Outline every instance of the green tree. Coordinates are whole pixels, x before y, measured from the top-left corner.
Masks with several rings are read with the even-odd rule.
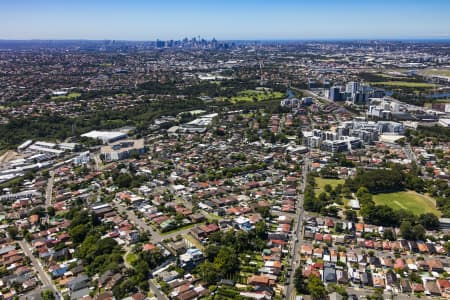
[[[313,300],[323,300],[327,299],[327,292],[322,282],[319,277],[313,275],[308,278],[308,282],[307,287],[310,294]]]
[[[425,239],[425,235],[426,231],[424,227],[420,224],[416,224],[418,225],[413,226],[412,230],[414,234],[415,239],[418,240],[423,240]]]
[[[302,268],[300,265],[295,271],[294,276],[294,285],[296,289],[297,293],[304,294],[308,293],[307,286],[305,279],[303,275]]]
[[[55,215],[55,208],[53,206],[49,206],[47,209],[47,211],[48,215],[52,217],[53,216]]]
[[[407,221],[403,221],[400,226],[400,233],[403,238],[407,240],[415,240],[415,236],[413,231],[411,222]]]
[[[219,272],[220,276],[223,277],[228,274],[232,274],[236,272],[239,265],[238,257],[237,256],[233,248],[231,247],[222,247],[214,260],[214,265],[215,269]]]
[[[55,296],[51,290],[45,290],[41,292],[41,296],[43,300],[55,300]]]
[[[69,230],[69,234],[71,237],[74,243],[78,244],[83,242],[89,231],[89,226],[85,224],[80,224],[74,227]]]
[[[385,229],[383,233],[383,239],[386,239],[390,241],[394,241],[395,240],[395,236],[393,231],[390,229]]]
[[[439,229],[440,223],[438,217],[432,213],[424,213],[419,216],[419,222],[422,226],[428,230],[437,230]]]
[[[217,280],[219,271],[216,269],[214,264],[208,261],[204,262],[198,266],[197,270],[202,279],[211,284],[213,284],[218,281]]]
[[[351,222],[357,222],[357,213],[353,210],[346,210],[345,212],[346,220],[350,221]]]
[[[7,232],[10,238],[14,240],[15,239],[16,239],[19,233],[18,229],[16,229],[18,228],[14,226],[10,226],[7,228]]]

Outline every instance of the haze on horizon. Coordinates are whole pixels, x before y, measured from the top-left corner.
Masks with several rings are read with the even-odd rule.
[[[110,39],[133,40],[177,39],[196,36],[221,39],[349,39],[353,38],[384,39],[450,39],[450,1],[446,0],[318,0],[314,1],[296,0],[268,0],[264,1],[250,0],[175,0],[155,1],[133,0],[122,1],[116,0],[71,0],[67,1],[55,0],[14,0],[3,3],[0,12],[0,39]]]

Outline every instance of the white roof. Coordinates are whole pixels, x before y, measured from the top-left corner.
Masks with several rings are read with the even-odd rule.
[[[56,145],[57,144],[48,142],[40,141],[36,141],[34,145],[39,146],[45,147],[52,148],[56,147]]]
[[[119,138],[126,135],[125,133],[118,131],[97,131],[96,130],[80,135],[83,137],[87,137],[97,139],[107,140],[112,139]]]

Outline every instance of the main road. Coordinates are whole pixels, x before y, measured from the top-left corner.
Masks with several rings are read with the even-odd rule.
[[[299,186],[297,191],[298,195],[296,212],[295,229],[294,229],[291,242],[292,242],[291,253],[290,265],[292,269],[290,275],[288,279],[289,281],[285,294],[285,299],[291,299],[295,298],[294,281],[295,270],[299,265],[299,249],[300,245],[303,240],[303,233],[304,207],[303,209],[304,202],[304,198],[303,194],[306,184],[306,180],[309,164],[309,153],[305,155],[302,176],[302,180]],[[302,193],[298,192],[302,190]]]

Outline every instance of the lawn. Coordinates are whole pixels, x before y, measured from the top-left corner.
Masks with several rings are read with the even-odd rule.
[[[51,100],[72,100],[77,98],[81,96],[81,93],[76,92],[72,92],[68,94],[63,96],[55,96],[51,97]]]
[[[185,238],[193,245],[198,249],[200,250],[204,250],[204,247],[201,242],[196,239],[196,238],[189,234],[186,234],[182,236]]]
[[[419,82],[396,81],[386,81],[384,82],[375,82],[371,83],[371,85],[378,86],[384,86],[399,87],[418,88],[432,88],[435,86],[434,84]]]
[[[315,183],[316,181],[318,191],[316,191],[316,195],[319,195],[320,193],[325,191],[324,188],[325,185],[330,184],[332,188],[335,188],[338,184],[342,184],[343,185],[345,181],[342,179],[327,179],[319,177],[316,177],[315,179]]]
[[[132,264],[139,259],[137,254],[132,253],[128,253],[125,258],[126,262],[130,265],[134,265]]]
[[[250,90],[246,90],[238,93],[238,95],[230,98],[231,103],[235,103],[243,101],[262,101],[276,99],[281,99],[285,97],[285,94],[281,92],[266,91]]]
[[[440,216],[440,212],[437,210],[433,199],[425,195],[422,195],[416,192],[412,191],[404,191],[402,192],[388,193],[380,194],[376,194],[373,198],[377,205],[386,205],[394,209],[404,209],[412,212],[417,215],[424,213],[430,212],[436,214],[434,215]]]
[[[197,225],[204,224],[202,223],[198,223],[196,224],[189,224],[183,225],[174,229],[168,231],[162,232],[161,233],[162,236],[172,234],[183,230],[192,228],[196,226]]]

